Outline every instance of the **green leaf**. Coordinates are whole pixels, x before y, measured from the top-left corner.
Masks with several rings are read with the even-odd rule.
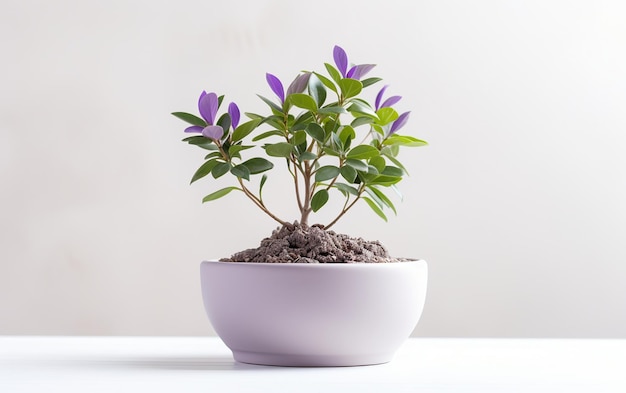
[[[387,148],[383,148],[383,150],[381,151],[385,156],[388,159],[403,171],[403,173],[408,175],[408,172],[404,166],[393,156],[387,153]]]
[[[226,187],[210,194],[204,197],[202,201],[203,203],[221,198],[229,193],[234,190],[241,190],[237,187]]]
[[[368,145],[358,145],[349,151],[346,156],[347,158],[358,159],[369,159],[377,156],[380,154],[379,150],[372,146]]]
[[[212,169],[220,162],[215,159],[211,159],[213,160],[206,161],[202,166],[200,166],[193,176],[190,183],[191,184],[200,179],[211,173]]]
[[[275,103],[268,99],[262,96],[257,94],[257,96],[267,104],[271,109],[277,113],[282,113],[282,108]]]
[[[222,157],[222,153],[218,151],[214,151],[208,154],[203,158],[206,160],[208,160],[212,158],[220,158]]]
[[[352,113],[356,118],[363,117],[358,115],[363,115],[371,118],[374,120],[378,120],[378,117],[373,109],[368,105],[359,101],[353,101],[351,106],[347,110]]]
[[[321,107],[324,103],[327,97],[327,93],[323,83],[317,76],[313,74],[309,79],[309,92],[310,96],[314,99],[317,104],[317,107]]]
[[[300,130],[305,129],[307,125],[314,121],[312,112],[306,111],[300,114],[295,120],[291,127],[292,130]]]
[[[336,177],[340,174],[340,170],[337,166],[328,165],[326,166],[320,167],[315,173],[315,181],[317,182],[321,182],[327,180],[332,179]]]
[[[348,112],[343,107],[339,106],[329,106],[324,108],[320,108],[316,113],[329,115],[330,114],[343,114]]]
[[[269,116],[264,118],[263,119],[260,124],[267,124],[271,126],[276,129],[282,130],[284,127],[284,117],[282,113],[281,114]]]
[[[341,174],[344,179],[353,184],[357,176],[357,172],[353,167],[348,165],[344,165],[341,169]]]
[[[323,152],[328,155],[333,156],[337,156],[338,158],[341,154],[336,150],[330,147],[323,147]]]
[[[244,112],[244,115],[248,117],[249,119],[256,120],[261,120],[265,117],[264,116],[257,114],[249,112]]]
[[[322,207],[326,204],[329,198],[329,194],[327,190],[326,189],[322,189],[315,193],[315,194],[311,200],[311,207],[314,213],[315,212],[316,212]]]
[[[241,164],[248,168],[250,174],[256,174],[264,172],[273,169],[273,163],[266,159],[259,157],[256,158],[252,158],[246,161]]]
[[[317,155],[314,153],[306,151],[304,151],[298,155],[298,161],[300,162],[313,160],[317,158]]]
[[[309,95],[300,93],[295,93],[297,94],[292,94],[288,96],[288,100],[295,106],[304,109],[308,110],[312,112],[316,112],[318,108],[315,99]]]
[[[250,180],[250,172],[248,168],[244,165],[240,164],[230,169],[231,174],[232,174],[238,178],[242,178],[246,180]]]
[[[325,86],[334,92],[337,93],[337,89],[335,85],[331,80],[324,76],[320,74],[314,72],[314,75],[317,76],[324,85]]]
[[[394,145],[412,147],[416,147],[428,145],[427,142],[410,136],[406,136],[394,134],[385,139],[383,142],[384,145]]]
[[[375,166],[371,165],[368,164],[368,169],[367,174],[372,175],[379,175],[379,171],[378,170]]]
[[[342,142],[343,145],[345,149],[349,149],[351,141],[356,137],[356,133],[352,126],[344,126],[339,133],[339,138]]]
[[[347,159],[346,162],[347,165],[359,171],[366,172],[368,171],[368,165],[362,161],[355,159]]]
[[[246,145],[241,145],[237,144],[239,145],[233,145],[229,147],[228,152],[229,156],[232,157],[239,157],[239,152],[255,147],[256,146]]]
[[[393,211],[396,216],[398,214],[394,205],[391,201],[383,192],[378,189],[374,187],[369,187],[365,190],[371,195],[374,194],[376,198],[380,200],[384,205],[388,207]]]
[[[356,196],[358,196],[358,190],[355,188],[346,184],[342,183],[335,183],[333,186],[343,193],[346,197],[349,194]]]
[[[331,77],[335,82],[340,83],[338,82],[343,79],[340,73],[335,67],[328,63],[324,63],[325,67]]]
[[[213,151],[218,149],[216,145],[214,144],[212,140],[203,136],[193,136],[182,139],[189,144],[197,146],[207,150],[211,150]]]
[[[367,182],[367,184],[372,185],[379,185],[387,187],[397,183],[402,180],[402,177],[383,175],[378,175],[372,180]]]
[[[337,82],[344,98],[349,98],[357,96],[362,90],[363,86],[361,82],[357,80],[349,78],[344,78]]]
[[[228,135],[229,134],[229,130],[231,126],[231,119],[229,114],[228,113],[224,113],[218,120],[216,124],[220,126],[221,126],[224,131],[224,135]]]
[[[382,125],[386,125],[396,120],[399,116],[399,115],[396,110],[390,107],[383,107],[385,108],[381,108],[375,113],[377,114],[379,119],[376,124]]]
[[[220,162],[212,168],[211,172],[212,176],[216,179],[222,176],[227,173],[230,169],[231,165],[229,163],[225,162]]]
[[[259,199],[262,199],[262,191],[265,184],[267,180],[267,175],[264,174],[261,179],[259,187]]]
[[[172,115],[190,124],[203,127],[206,127],[207,125],[206,121],[192,114],[184,112],[173,112]]]
[[[271,136],[284,136],[284,133],[278,130],[270,130],[272,131],[268,131],[256,136],[251,140],[254,142],[264,139]]]
[[[359,116],[361,117],[357,117],[351,122],[351,126],[355,128],[360,126],[363,125],[370,124],[375,120],[371,117],[363,116]]]
[[[367,87],[378,82],[382,80],[381,78],[375,77],[370,77],[372,78],[368,78],[361,81],[363,85],[363,88]]]
[[[400,177],[404,176],[406,172],[402,169],[394,166],[385,166],[385,167],[381,172],[381,174],[389,176]]]
[[[344,147],[343,146],[343,142],[341,141],[336,133],[332,133],[330,134],[333,145],[339,150],[341,151],[345,151]]]
[[[294,146],[298,146],[304,143],[306,143],[306,135],[307,135],[305,131],[296,131],[293,135],[290,140],[290,143]]]
[[[319,142],[324,142],[325,140],[325,132],[324,130],[319,124],[315,123],[309,123],[306,128],[305,130],[308,135],[309,135],[314,139]]]
[[[368,194],[373,202],[375,202],[378,207],[380,207],[381,211],[385,206],[385,205],[381,199],[374,193],[371,190],[372,187],[367,187],[365,190]]]
[[[380,207],[373,201],[369,198],[365,197],[362,197],[362,198],[376,214],[380,217],[386,222],[387,222],[387,218]]]
[[[232,141],[235,142],[241,140],[251,133],[262,121],[258,119],[255,119],[239,125],[235,130],[232,135]]]
[[[281,142],[274,144],[268,144],[264,146],[266,152],[269,156],[278,157],[284,157],[286,158],[290,156],[293,151],[293,147],[290,143],[286,142]]]
[[[369,160],[369,165],[375,167],[378,173],[383,173],[381,172],[385,169],[386,163],[386,162],[384,158],[380,156],[376,156],[378,157],[374,157]]]

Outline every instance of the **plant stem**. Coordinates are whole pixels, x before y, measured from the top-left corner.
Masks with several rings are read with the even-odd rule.
[[[311,167],[309,163],[305,161],[304,163],[305,167],[304,172],[304,202],[302,207],[300,208],[301,214],[300,224],[304,226],[308,226],[308,220],[311,210],[311,206],[310,206],[312,190],[311,181]]]
[[[247,197],[264,212],[272,218],[283,226],[290,226],[290,224],[282,220],[269,211],[265,206],[263,202],[252,193],[244,184],[241,178],[237,178],[242,190]]]

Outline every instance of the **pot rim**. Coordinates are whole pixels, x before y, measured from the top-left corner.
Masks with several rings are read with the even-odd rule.
[[[316,268],[322,266],[326,266],[326,268],[343,268],[347,266],[396,266],[405,265],[426,264],[426,261],[422,259],[411,259],[403,261],[387,262],[355,262],[323,263],[279,263],[257,262],[232,262],[209,259],[201,261],[201,264],[212,264],[227,265],[240,266],[244,265],[259,266],[292,266]]]

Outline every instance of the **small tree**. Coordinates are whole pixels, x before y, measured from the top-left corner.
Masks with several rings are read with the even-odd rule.
[[[217,118],[224,96],[202,91],[198,104],[200,116],[177,111],[173,115],[191,124],[184,132],[199,134],[187,137],[183,141],[210,151],[205,157],[205,161],[193,175],[192,183],[210,174],[215,180],[227,174],[234,176],[237,185],[220,189],[203,198],[203,202],[215,200],[236,190],[244,193],[256,206],[283,226],[290,226],[289,222],[276,216],[267,206],[262,194],[268,173],[275,165],[264,157],[253,157],[243,160],[242,153],[261,144],[266,156],[285,158],[287,169],[293,180],[295,197],[300,214],[299,223],[307,227],[312,212],[317,212],[325,205],[334,191],[344,199],[343,207],[324,228],[329,229],[350,210],[359,200],[363,200],[379,216],[386,221],[385,209],[397,210],[385,192],[401,181],[407,172],[397,158],[400,148],[426,145],[426,141],[397,133],[407,122],[410,112],[398,113],[394,107],[400,100],[400,96],[384,97],[388,86],[381,87],[372,104],[361,96],[364,89],[381,81],[378,77],[363,78],[376,66],[371,64],[348,65],[347,55],[341,47],[335,45],[333,53],[335,66],[325,62],[326,75],[313,71],[303,72],[296,76],[285,92],[282,82],[274,75],[267,73],[265,78],[278,101],[258,95],[270,108],[267,114],[245,113],[249,120],[239,125],[241,111],[232,101],[225,112]],[[262,174],[257,191],[251,190],[249,182],[252,176]]]

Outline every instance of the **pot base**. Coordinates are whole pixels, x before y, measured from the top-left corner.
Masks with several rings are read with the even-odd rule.
[[[236,361],[249,364],[273,366],[302,367],[340,367],[373,365],[387,363],[392,359],[393,353],[378,354],[372,355],[342,356],[300,355],[278,354],[237,351],[233,350],[233,356]]]

